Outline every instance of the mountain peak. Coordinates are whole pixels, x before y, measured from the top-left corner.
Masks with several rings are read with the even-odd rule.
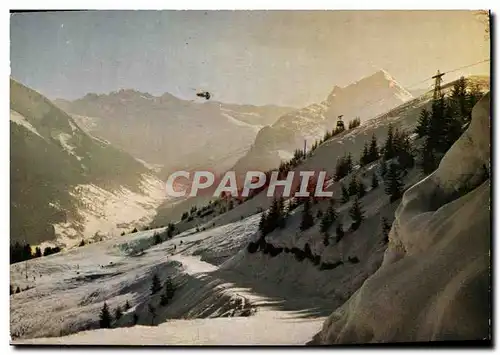
[[[403,102],[411,99],[414,97],[396,81],[393,76],[383,69],[379,69],[379,70],[368,76],[362,78],[344,87],[335,86],[327,98],[327,102],[332,103],[339,100],[353,99],[362,97],[379,96],[383,97],[396,96]]]

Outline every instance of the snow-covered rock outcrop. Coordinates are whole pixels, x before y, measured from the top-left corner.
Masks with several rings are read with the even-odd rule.
[[[407,191],[395,214],[395,220],[390,233],[390,240],[382,265],[345,304],[333,312],[309,344],[428,341],[485,339],[490,337],[490,239],[491,235],[490,224],[490,95],[486,94],[475,106],[472,113],[472,121],[468,129],[446,154],[436,171]]]

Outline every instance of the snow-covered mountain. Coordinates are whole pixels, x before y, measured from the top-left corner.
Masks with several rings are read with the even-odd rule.
[[[79,241],[78,237],[90,238],[99,232],[106,235],[118,234],[130,225],[148,222],[155,213],[155,209],[165,198],[163,183],[149,169],[128,154],[114,147],[107,142],[86,133],[71,117],[40,94],[11,79],[10,84],[10,138],[11,150],[10,189],[11,241],[29,242],[33,244],[48,241],[70,245]]]
[[[155,96],[133,90],[122,90],[106,94],[88,94],[82,98],[73,101],[55,100],[56,104],[71,114],[80,125],[92,134],[108,141],[132,155],[148,163],[163,167],[164,176],[173,170],[202,168],[220,171],[231,167],[250,147],[258,132],[263,126],[272,124],[282,115],[292,110],[291,108],[272,106],[260,106],[226,104],[214,101],[181,100],[167,92],[161,96]]]
[[[261,212],[270,206],[270,199],[261,194],[213,218],[202,218],[175,224],[181,233],[160,243],[156,242],[156,232],[164,237],[165,228],[131,234],[21,263],[11,265],[11,285],[24,291],[11,295],[11,332],[14,344],[228,345],[281,345],[304,344],[313,338],[312,344],[449,340],[487,338],[489,320],[490,214],[489,207],[490,179],[484,168],[490,163],[489,130],[489,94],[474,109],[471,125],[444,157],[437,171],[426,178],[417,167],[409,169],[404,179],[406,191],[402,199],[391,203],[385,192],[381,176],[381,160],[359,167],[338,182],[328,181],[326,190],[333,192],[337,223],[342,223],[344,234],[339,240],[332,229],[328,245],[320,229],[319,212],[325,212],[332,201],[320,200],[310,206],[315,225],[301,232],[302,208],[292,209],[283,229],[277,229],[266,235],[264,248],[250,248],[261,236],[258,228]],[[388,125],[411,130],[423,107],[429,107],[429,95],[410,101],[353,129],[337,135],[319,146],[295,170],[334,170],[337,157],[350,151],[356,161],[365,142],[374,132],[380,145],[384,139]],[[358,229],[351,229],[353,197],[346,202],[341,199],[341,184],[347,185],[353,177],[364,183],[366,194],[359,198],[365,218]],[[105,301],[113,312],[128,301],[131,307],[118,319],[113,318],[112,329],[99,329],[99,313]],[[172,299],[162,305],[160,293],[151,295],[153,274],[158,276],[162,285],[170,276],[177,288]],[[387,241],[380,229],[382,216],[393,225]],[[373,175],[379,179],[380,186],[370,187]],[[423,142],[412,141],[416,148]]]
[[[242,172],[246,170],[258,169],[265,170],[276,168],[282,160],[286,160],[294,150],[298,148],[302,149],[306,140],[307,147],[311,147],[316,139],[321,138],[327,130],[331,131],[335,126],[339,115],[343,115],[343,119],[346,123],[357,117],[364,122],[388,111],[412,99],[412,95],[406,90],[392,77],[385,71],[381,70],[369,76],[342,88],[336,85],[326,99],[318,104],[313,104],[304,108],[290,112],[282,116],[273,124],[260,130],[250,151],[235,164],[235,169]]]

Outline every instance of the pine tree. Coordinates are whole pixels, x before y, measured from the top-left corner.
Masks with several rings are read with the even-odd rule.
[[[336,228],[336,241],[337,243],[341,241],[343,238],[345,233],[344,232],[342,224],[339,222]]]
[[[276,199],[276,203],[273,211],[272,211],[275,221],[274,226],[275,224],[275,228],[279,228],[282,229],[286,226],[285,211],[285,203],[284,199],[281,195],[280,197]]]
[[[139,317],[137,313],[135,311],[133,314],[133,325],[136,325],[138,323]]]
[[[332,136],[332,132],[328,131],[326,131],[323,137],[322,143],[323,142],[324,142],[331,138]]]
[[[320,232],[326,237],[328,237],[328,231],[329,229],[335,221],[337,217],[337,214],[334,208],[333,204],[330,204],[325,213],[324,213],[320,223]]]
[[[350,196],[349,192],[346,187],[342,184],[341,186],[342,196],[342,203],[347,203],[349,201],[350,197]]]
[[[430,140],[428,137],[424,143],[423,148],[421,153],[420,164],[421,169],[424,174],[429,174],[433,172],[437,168],[438,164],[437,158],[431,146]]]
[[[378,187],[379,185],[378,179],[376,174],[375,171],[372,175],[371,185],[372,189],[374,189]]]
[[[106,303],[105,301],[99,317],[100,319],[99,323],[101,328],[110,328],[112,320],[111,315],[109,311],[109,309]]]
[[[259,228],[258,228],[261,234],[261,236],[263,236],[267,235],[268,231],[268,229],[267,224],[268,226],[267,218],[267,214],[265,210],[264,212],[262,212],[259,224]]]
[[[401,179],[400,174],[399,167],[394,163],[390,165],[387,178],[385,184],[385,190],[386,194],[390,196],[390,201],[391,203],[401,198],[403,189],[403,183]]]
[[[403,132],[400,137],[400,141],[398,143],[398,149],[397,154],[398,162],[404,170],[405,169],[412,168],[414,165],[414,160],[413,153],[409,137],[407,133]]]
[[[161,294],[160,299],[160,305],[162,306],[166,306],[168,304],[168,300],[169,301],[167,296],[166,293],[162,293],[164,294]]]
[[[16,294],[21,292],[20,288],[18,285],[15,292]]]
[[[23,255],[23,259],[21,260],[28,260],[32,258],[33,257],[31,248],[30,244],[26,244],[23,248],[22,255]]]
[[[359,181],[357,187],[357,196],[360,198],[364,197],[366,193],[366,189],[363,183],[364,182]]]
[[[338,181],[344,177],[349,174],[352,169],[352,160],[350,160],[348,155],[343,156],[345,157],[341,157],[337,159],[334,178],[335,181]]]
[[[35,257],[37,258],[42,256],[42,252],[40,247],[36,247],[35,252]]]
[[[482,98],[483,94],[478,84],[473,84],[473,83],[469,85],[469,94],[468,92],[466,103],[467,101],[468,120],[470,120],[470,115],[475,104]]]
[[[463,76],[454,82],[453,87],[451,91],[450,100],[451,112],[452,116],[457,118],[460,122],[461,125],[465,123],[467,119],[469,114],[468,105],[467,99],[468,99],[467,85],[467,80]]]
[[[85,246],[85,241],[86,240],[82,239],[79,245],[79,247],[81,247]]]
[[[447,106],[446,101],[443,94],[441,96],[433,101],[428,133],[428,142],[430,145],[431,149],[437,152],[443,153],[447,150],[448,144],[447,140],[448,132],[448,120],[446,116],[447,110]]]
[[[161,290],[161,285],[160,280],[157,274],[155,273],[153,276],[152,280],[152,284],[150,290],[151,290],[151,294],[155,294],[159,291]]]
[[[353,162],[351,153],[349,152],[346,159],[346,167],[347,173],[346,175],[352,172],[353,168]]]
[[[304,231],[308,229],[314,225],[314,218],[312,214],[310,209],[311,207],[311,203],[309,198],[307,199],[306,199],[303,205],[303,209],[302,218],[299,229],[300,228],[301,231]]]
[[[363,150],[361,154],[359,162],[360,162],[360,166],[363,166],[369,163],[369,153],[368,144],[369,143],[365,142]]]
[[[352,177],[352,178],[350,181],[348,189],[349,196],[353,196],[357,195],[358,191],[358,182],[356,177]]]
[[[388,129],[388,131],[386,141],[383,149],[384,153],[384,159],[387,160],[392,159],[394,156],[394,149],[393,145],[394,135],[393,128],[392,124],[389,124]]]
[[[153,236],[154,242],[153,240],[154,245],[158,245],[158,244],[162,243],[162,239],[159,233],[155,232]]]
[[[372,136],[368,152],[369,162],[371,162],[376,161],[379,157],[379,150],[377,144],[377,140],[375,134],[372,134]]]
[[[174,295],[175,291],[175,287],[174,286],[171,278],[169,276],[165,282],[165,293],[167,297],[168,300],[172,299]]]
[[[167,226],[167,238],[170,239],[174,236],[175,230],[175,224],[170,222]]]
[[[356,197],[353,204],[350,209],[349,212],[350,217],[353,219],[353,223],[351,227],[353,231],[354,230],[358,229],[360,225],[364,218],[364,214],[363,212],[358,198]]]
[[[415,130],[415,132],[418,136],[420,138],[425,136],[428,135],[430,119],[430,115],[429,111],[425,108],[421,111]]]
[[[118,306],[115,311],[115,320],[117,321],[122,317],[123,313],[120,306]]]
[[[14,290],[12,285],[10,285],[10,295],[14,294]]]
[[[130,309],[131,307],[129,301],[127,300],[125,304],[124,309],[126,311]]]

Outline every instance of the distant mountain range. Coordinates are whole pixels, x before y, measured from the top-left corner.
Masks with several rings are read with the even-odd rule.
[[[159,169],[163,179],[172,171],[183,169],[209,169],[217,171],[223,171],[231,167],[249,149],[260,129],[264,126],[272,124],[281,116],[293,110],[292,108],[273,106],[260,106],[225,104],[214,101],[185,101],[167,93],[161,96],[156,96],[132,90],[122,90],[103,95],[91,94],[74,101],[54,100],[58,106],[71,114],[79,124],[92,134],[106,140],[125,151]]]

